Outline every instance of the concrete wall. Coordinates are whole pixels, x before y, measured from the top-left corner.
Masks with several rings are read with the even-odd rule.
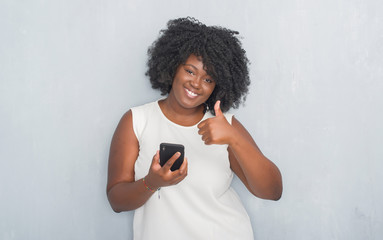
[[[243,44],[252,63],[250,70],[252,85],[246,104],[234,112],[239,120],[245,125],[265,154],[279,166],[284,178],[284,195],[278,202],[260,200],[250,195],[236,178],[233,183],[251,217],[256,239],[381,239],[383,235],[383,189],[381,183],[383,168],[382,128],[383,116],[383,2],[379,0],[358,1],[354,0],[322,1],[281,0],[257,1],[159,1],[43,0],[23,1],[0,0],[0,235],[0,239],[132,239],[132,213],[115,214],[109,206],[105,192],[108,151],[111,137],[121,115],[131,107],[157,99],[161,95],[152,89],[145,75],[146,49],[156,38],[169,19],[191,15],[209,25],[220,25],[237,30],[243,35]]]

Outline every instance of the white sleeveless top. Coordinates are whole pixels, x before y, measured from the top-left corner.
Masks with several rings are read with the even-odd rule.
[[[162,113],[157,101],[141,106],[132,108],[133,128],[139,142],[140,152],[135,164],[135,179],[139,180],[148,174],[152,159],[162,142],[182,144],[185,146],[185,156],[188,160],[188,174],[185,179],[176,185],[161,188],[159,192],[154,193],[143,206],[135,210],[133,227],[135,240],[169,240],[173,239],[192,240],[209,239],[248,240],[253,239],[252,227],[248,216],[238,196],[230,186],[233,176],[228,157],[227,145],[205,145],[198,133],[197,125],[185,127],[172,122]],[[214,116],[208,111],[201,121]],[[225,114],[226,119],[231,123],[232,114]]]

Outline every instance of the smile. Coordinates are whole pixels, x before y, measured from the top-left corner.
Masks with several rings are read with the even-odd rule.
[[[194,98],[198,96],[199,95],[185,88],[185,90],[188,96],[192,98]]]

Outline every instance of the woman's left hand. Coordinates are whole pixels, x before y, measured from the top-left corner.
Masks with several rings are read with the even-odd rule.
[[[235,130],[229,122],[227,121],[220,108],[220,101],[216,101],[214,108],[216,116],[205,120],[198,124],[199,129],[198,134],[202,135],[202,139],[207,145],[216,144],[229,144],[235,132]]]

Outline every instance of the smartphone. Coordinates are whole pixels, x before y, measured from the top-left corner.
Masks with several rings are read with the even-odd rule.
[[[184,146],[181,144],[165,143],[161,143],[160,146],[160,165],[163,166],[176,152],[180,152],[181,154],[179,158],[175,161],[171,168],[171,171],[175,171],[175,170],[179,169],[182,164],[184,160]]]

